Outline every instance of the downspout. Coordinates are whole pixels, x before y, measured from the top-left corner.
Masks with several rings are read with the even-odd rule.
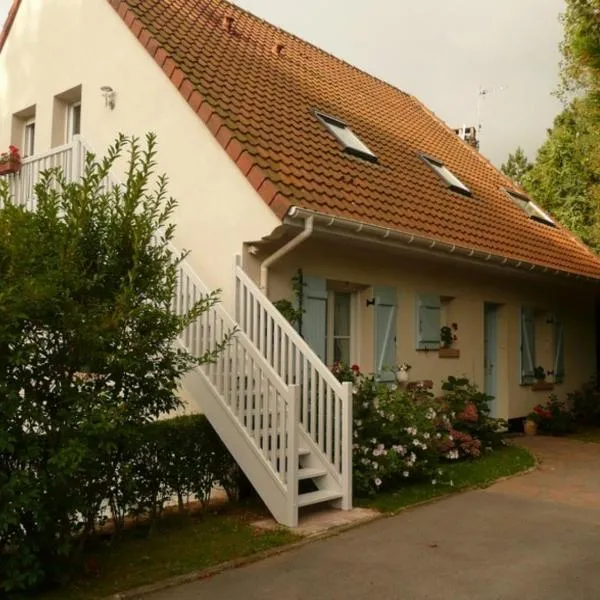
[[[268,297],[268,273],[269,267],[298,246],[312,235],[314,224],[314,216],[311,215],[306,218],[304,222],[304,230],[279,249],[263,261],[260,268],[260,290]]]

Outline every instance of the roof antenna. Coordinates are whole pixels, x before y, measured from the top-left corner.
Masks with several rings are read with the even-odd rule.
[[[477,122],[478,139],[481,140],[482,122],[482,114],[483,102],[487,96],[493,93],[502,91],[507,89],[508,85],[502,85],[498,87],[485,88],[482,86],[479,87],[477,98],[477,117],[476,124]]]

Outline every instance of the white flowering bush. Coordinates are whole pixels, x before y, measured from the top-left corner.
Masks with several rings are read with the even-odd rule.
[[[428,478],[435,483],[440,476],[441,445],[446,444],[450,425],[445,416],[433,403],[429,395],[421,392],[408,392],[392,387],[377,383],[372,376],[363,376],[356,367],[352,371],[354,387],[354,442],[353,449],[355,494],[362,495],[375,493],[381,489],[388,488],[408,479],[421,479]]]

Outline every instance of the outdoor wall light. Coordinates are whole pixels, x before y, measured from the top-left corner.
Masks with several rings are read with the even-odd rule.
[[[111,110],[114,110],[116,102],[116,93],[111,86],[102,86],[100,89],[105,100],[105,106]]]

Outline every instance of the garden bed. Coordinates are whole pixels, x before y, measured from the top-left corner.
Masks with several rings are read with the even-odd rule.
[[[285,528],[269,531],[259,531],[250,524],[258,518],[264,518],[265,514],[259,506],[231,504],[186,515],[173,514],[161,519],[152,535],[148,536],[148,528],[143,526],[126,530],[118,544],[112,544],[109,537],[97,540],[86,552],[84,559],[84,572],[75,577],[71,583],[58,589],[35,596],[40,600],[97,600],[113,594],[173,577],[186,574],[297,541],[300,537]]]
[[[385,513],[394,513],[413,505],[461,491],[473,488],[487,487],[499,479],[525,471],[535,466],[535,457],[527,450],[518,446],[507,445],[504,449],[497,450],[478,459],[451,463],[445,467],[442,483],[433,485],[429,482],[413,483],[395,490],[383,491],[373,497],[359,500],[357,504],[361,506],[373,508]]]

